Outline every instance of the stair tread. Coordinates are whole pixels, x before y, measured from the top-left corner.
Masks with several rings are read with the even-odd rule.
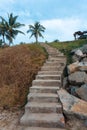
[[[46,80],[40,79],[34,79],[36,80],[32,80],[38,82],[38,81],[42,82],[40,81],[45,82],[53,82],[57,81],[60,82],[58,81],[62,82],[60,80],[56,80],[52,79],[54,80],[50,79],[44,79]]]
[[[51,107],[62,107],[61,104],[53,102],[54,103],[48,102],[50,103],[42,102],[38,102],[40,103],[34,102],[28,102],[25,107],[27,108],[28,107],[38,107],[42,108],[46,107],[50,108]]]
[[[23,120],[30,121],[28,120],[33,121],[37,121],[37,120],[49,122],[57,122],[61,120],[63,119],[61,118],[64,118],[62,114],[58,113],[26,113],[28,114],[25,113],[23,117],[25,119]]]
[[[57,128],[49,128],[37,127],[26,127],[25,129],[25,127],[21,130],[65,130],[67,129]]]
[[[30,90],[32,88],[45,89],[61,89],[57,86],[52,86],[54,87],[50,86],[52,87],[48,86],[32,86],[31,88],[30,86]]]
[[[29,97],[33,96],[34,97],[53,97],[57,98],[59,96],[57,94],[51,93],[31,93],[27,96]]]
[[[36,76],[42,76],[43,77],[47,76],[54,77],[52,76],[57,77],[59,77],[60,76],[61,78],[61,74],[55,74],[57,75],[52,74],[54,75],[47,74],[43,75],[41,74]]]

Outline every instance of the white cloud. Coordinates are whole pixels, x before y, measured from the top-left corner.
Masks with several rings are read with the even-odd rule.
[[[45,28],[46,26],[46,33],[45,35],[47,40],[51,41],[56,39],[63,40],[73,40],[73,34],[74,32],[79,30],[83,31],[83,29],[86,30],[87,26],[87,22],[82,20],[78,18],[68,18],[64,19],[57,19],[47,20],[41,21],[41,23]]]

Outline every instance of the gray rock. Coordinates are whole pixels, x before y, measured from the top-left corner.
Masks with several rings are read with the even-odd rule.
[[[75,62],[79,61],[79,57],[77,55],[73,55],[72,57],[72,61]]]
[[[79,49],[75,51],[75,55],[80,56],[80,57],[83,56],[83,52]]]
[[[80,61],[84,62],[87,62],[87,57],[85,57]]]
[[[87,101],[87,84],[85,84],[80,87],[81,88],[76,89],[76,92],[80,98],[86,101]]]
[[[81,119],[87,120],[87,102],[86,102],[75,97],[69,94],[66,90],[62,89],[61,88],[58,92],[58,95],[62,104],[63,108],[63,111],[66,116],[70,117],[70,118],[74,116]]]
[[[78,49],[81,50],[82,50],[82,47],[78,47],[80,48],[76,48],[72,50],[71,49],[71,54],[75,54],[75,53]]]
[[[69,75],[68,78],[69,83],[73,85],[81,85],[85,83],[87,83],[87,74],[84,72],[76,71],[78,72],[75,72]]]
[[[85,45],[82,46],[84,47],[81,47],[82,52],[85,54],[87,54],[87,44]]]
[[[78,67],[79,65],[79,69],[77,70],[84,71],[86,72],[87,70],[87,62],[79,62]]]

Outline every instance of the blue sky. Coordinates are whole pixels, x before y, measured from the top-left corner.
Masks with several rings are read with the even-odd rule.
[[[39,41],[49,41],[49,42],[54,40],[57,39],[60,41],[74,40],[73,39],[73,33],[76,31],[83,31],[87,30],[87,0],[0,0],[0,16],[7,18],[7,14],[9,13],[13,13],[14,15],[18,15],[18,21],[26,25],[19,30],[21,30],[25,32],[25,34],[28,29],[28,25],[30,24],[34,24],[34,22],[39,21],[46,29],[45,33],[42,35],[44,35],[44,39],[41,39],[40,37]],[[26,34],[25,36],[21,34],[19,34],[14,41],[15,44],[17,44],[21,42],[34,42],[34,38],[29,39],[30,34]]]

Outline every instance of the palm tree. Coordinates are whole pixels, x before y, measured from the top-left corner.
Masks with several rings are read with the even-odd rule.
[[[0,21],[0,36],[2,36],[2,40],[3,38],[2,42],[5,43],[5,40],[6,28],[5,22],[2,18],[2,21]]]
[[[23,32],[17,29],[18,28],[22,27],[23,26],[25,25],[18,22],[16,22],[18,17],[19,16],[13,16],[12,12],[9,16],[8,14],[8,21],[6,21],[2,16],[1,18],[3,22],[4,20],[5,34],[6,35],[4,35],[9,42],[9,46],[12,42],[13,44],[13,39],[15,39],[15,38],[18,34],[19,33],[25,34]]]
[[[31,34],[30,39],[33,35],[35,38],[37,44],[38,42],[38,37],[42,37],[43,39],[43,35],[40,33],[45,31],[45,27],[38,22],[34,22],[36,23],[33,25],[29,25],[29,30],[26,32],[29,33],[30,31]]]

